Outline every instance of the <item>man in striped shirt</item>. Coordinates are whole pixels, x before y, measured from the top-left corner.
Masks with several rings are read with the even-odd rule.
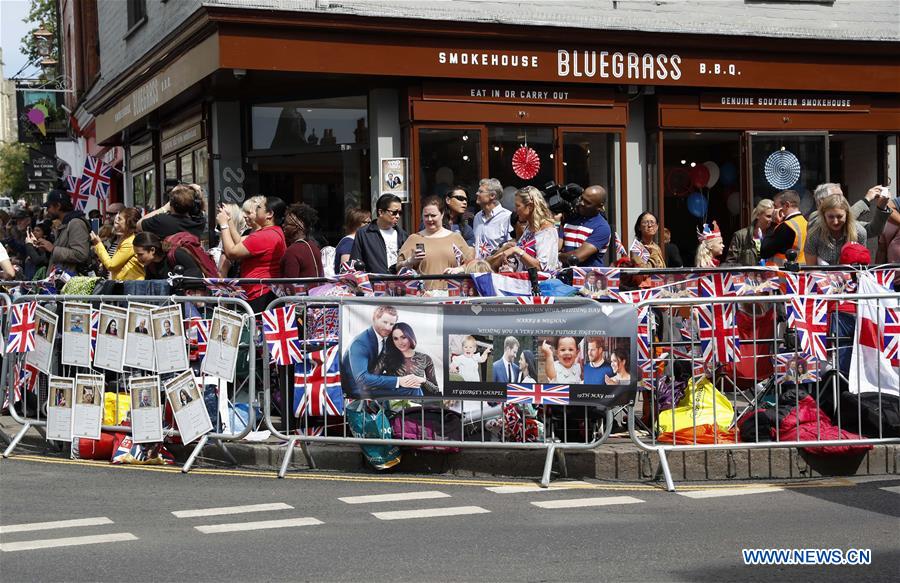
[[[585,189],[575,206],[575,216],[569,217],[563,228],[560,239],[562,240],[562,251],[559,256],[561,266],[571,266],[573,257],[577,266],[588,267],[599,267],[603,266],[611,235],[610,227],[604,215],[606,209],[607,191],[602,186],[594,185]]]

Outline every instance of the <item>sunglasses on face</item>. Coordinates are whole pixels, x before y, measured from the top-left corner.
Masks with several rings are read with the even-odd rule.
[[[456,196],[450,196],[449,198],[462,202],[467,202],[467,197],[459,195],[454,195]]]
[[[391,210],[387,209],[382,211],[388,213],[393,216],[399,216],[401,212],[401,210]]]

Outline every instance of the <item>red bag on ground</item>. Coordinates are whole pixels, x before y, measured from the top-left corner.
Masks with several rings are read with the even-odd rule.
[[[779,427],[780,433],[776,436],[779,442],[798,441],[817,441],[847,439],[864,439],[859,435],[852,433],[834,426],[828,416],[818,407],[812,396],[806,395],[798,404],[781,422]],[[836,446],[810,447],[801,448],[809,453],[819,455],[837,455],[860,454],[872,449],[872,445],[838,445]],[[775,433],[774,426],[771,433]]]
[[[105,460],[109,460],[113,452],[115,439],[116,434],[103,432],[99,441],[85,438],[74,438],[72,444],[72,459]]]

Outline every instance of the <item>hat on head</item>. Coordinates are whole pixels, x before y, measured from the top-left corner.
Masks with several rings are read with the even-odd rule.
[[[857,242],[848,242],[841,248],[840,259],[840,264],[853,264],[868,265],[871,261],[871,254],[867,247]]]
[[[702,231],[698,229],[698,240],[701,242],[711,240],[722,236],[716,221],[713,221],[711,225],[709,224],[704,224]]]
[[[57,203],[61,203],[68,200],[71,205],[71,199],[68,194],[68,193],[60,189],[54,189],[49,192],[46,200],[42,206],[47,208],[50,204]]]

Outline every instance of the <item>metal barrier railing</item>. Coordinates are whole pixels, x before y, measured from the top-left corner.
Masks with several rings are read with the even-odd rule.
[[[605,442],[612,430],[612,412],[608,407],[601,411],[596,406],[545,406],[531,418],[532,412],[518,405],[512,413],[509,407],[486,406],[484,401],[452,400],[434,386],[433,396],[426,395],[361,398],[357,395],[350,405],[345,404],[345,413],[323,406],[323,414],[314,427],[310,406],[288,406],[284,388],[302,384],[304,391],[312,390],[311,374],[306,366],[299,374],[285,366],[277,366],[283,404],[281,424],[275,423],[268,400],[273,393],[269,377],[262,379],[267,424],[275,436],[288,441],[278,476],[284,477],[296,443],[299,443],[309,466],[315,468],[315,461],[307,445],[311,443],[338,444],[358,444],[362,446],[400,446],[438,448],[528,449],[546,451],[541,485],[549,485],[554,456],[559,460],[562,473],[565,473],[564,451],[595,448]],[[352,306],[395,306],[399,312],[412,311],[413,308],[438,307],[449,304],[447,298],[280,297],[269,305],[269,311],[281,307],[294,307],[298,321],[308,324],[299,330],[304,351],[329,349],[339,352],[330,358],[347,357],[348,323],[333,318],[342,318],[345,309]],[[433,438],[426,438],[425,424],[426,408],[402,409],[395,414],[400,428],[406,427],[407,420],[419,427],[411,436],[404,431],[399,439],[356,436],[346,422],[346,406],[360,409],[370,406],[381,411],[390,406],[383,404],[402,399],[419,402],[426,406],[434,404],[440,422],[433,432]],[[597,304],[587,299],[557,298],[554,306],[520,305],[515,298],[476,298],[451,302],[456,305],[464,303],[474,306],[516,305],[517,312],[587,306],[597,309]],[[312,333],[310,321],[331,318],[331,326],[340,326],[334,335]],[[533,433],[529,418],[543,425],[543,435]],[[510,432],[506,416],[519,417],[520,423]],[[443,360],[449,354],[433,355],[434,361],[442,361],[444,368],[449,364]],[[268,345],[263,345],[263,362],[269,362]],[[342,379],[347,373],[348,362],[341,363]],[[500,430],[494,438],[490,427]],[[324,310],[331,310],[330,314],[322,314]],[[323,356],[322,365],[327,367]]]
[[[199,437],[182,468],[182,472],[188,472],[205,446],[211,441],[218,446],[233,463],[237,463],[223,442],[243,439],[256,426],[256,324],[252,309],[244,300],[236,298],[195,296],[152,296],[76,295],[19,296],[12,305],[35,301],[57,315],[58,325],[50,332],[54,335],[53,352],[48,361],[49,370],[55,376],[73,378],[79,372],[102,373],[105,386],[104,394],[115,394],[116,424],[102,424],[101,431],[132,434],[131,425],[122,425],[118,416],[119,398],[130,397],[130,388],[127,381],[135,375],[152,374],[153,367],[140,369],[121,366],[121,372],[94,369],[93,347],[90,367],[62,364],[62,345],[63,309],[68,302],[91,304],[92,313],[96,313],[99,306],[127,307],[134,304],[142,304],[153,307],[179,306],[186,345],[190,344],[187,334],[197,332],[188,324],[191,319],[205,320],[216,307],[229,308],[241,316],[241,324],[235,328],[237,354],[245,353],[244,366],[236,366],[233,383],[201,373],[202,384],[196,389],[206,405],[206,393],[215,385],[217,408],[211,419],[213,430]],[[37,396],[35,406],[29,407],[25,390],[21,390],[24,399],[19,412],[12,404],[13,384],[20,380],[12,377],[17,366],[23,366],[30,352],[4,354],[1,377],[11,402],[10,416],[22,426],[3,453],[3,458],[11,455],[27,431],[33,427],[44,433],[48,422],[46,411],[49,397],[47,387],[48,375],[40,371],[34,391]],[[243,403],[247,408],[246,417],[233,422],[228,406]],[[181,433],[175,426],[174,413],[171,425],[163,430],[165,437],[180,437]],[[174,371],[161,377],[161,384],[184,371]],[[196,373],[200,362],[196,361],[185,369]],[[166,401],[164,391],[158,402],[164,410]],[[5,336],[9,330],[8,325],[3,328]],[[42,334],[39,324],[36,334]]]
[[[883,424],[882,406],[897,398],[897,378],[878,365],[873,385],[860,349],[860,326],[874,348],[884,349],[899,331],[884,328],[886,314],[900,305],[900,293],[822,294],[650,299],[636,304],[638,310],[647,310],[647,338],[651,360],[644,363],[648,387],[640,404],[629,406],[628,427],[633,442],[643,450],[657,453],[667,490],[675,491],[666,452],[693,450],[740,450],[770,448],[847,448],[900,443],[900,435],[888,435]],[[863,320],[857,308],[866,305],[872,320]],[[900,370],[900,360],[887,360],[894,373]],[[896,315],[891,311],[888,323],[896,328]]]
[[[7,329],[7,320],[10,306],[12,302],[10,296],[4,293],[0,293],[0,334],[5,334]],[[14,407],[14,397],[13,393],[4,381],[5,375],[0,377],[0,400],[10,408]],[[0,428],[0,440],[9,445],[12,441],[12,437],[7,434]],[[0,345],[4,353],[0,354],[0,358],[4,361],[8,358],[5,353],[6,345],[6,337],[4,336]]]

